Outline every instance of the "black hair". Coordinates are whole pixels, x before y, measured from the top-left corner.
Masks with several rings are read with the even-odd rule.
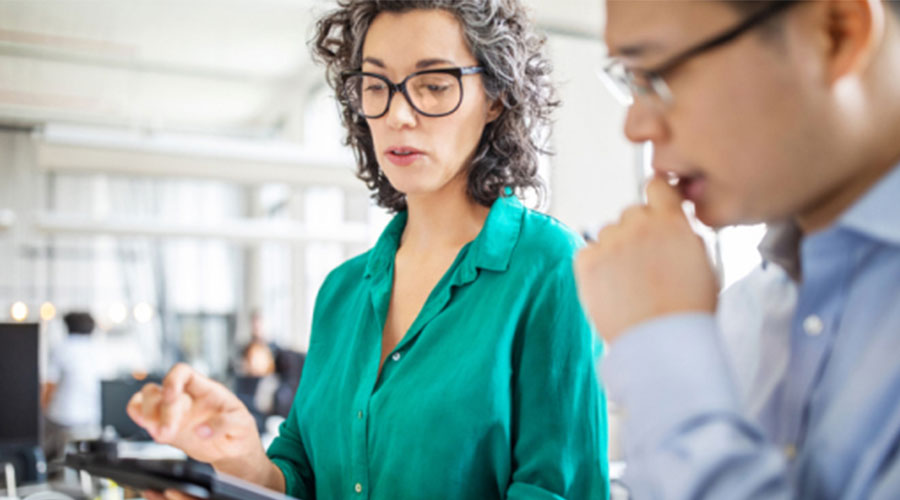
[[[93,331],[95,327],[95,321],[89,313],[83,312],[71,312],[66,314],[63,319],[70,334],[86,335],[90,335]]]
[[[765,8],[772,4],[779,2],[794,1],[810,1],[808,0],[724,0],[727,4],[741,12],[749,15]],[[900,0],[886,0],[885,2],[889,8],[896,16],[900,17]]]

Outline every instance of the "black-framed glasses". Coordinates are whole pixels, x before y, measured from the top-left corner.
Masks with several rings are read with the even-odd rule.
[[[645,96],[657,97],[664,105],[671,105],[673,98],[671,91],[664,78],[666,74],[693,57],[736,40],[742,35],[767,20],[801,2],[794,0],[778,0],[748,17],[734,27],[722,33],[685,50],[651,69],[638,69],[628,68],[621,60],[613,58],[608,61],[598,75],[614,96],[627,107],[634,103],[634,97]]]
[[[479,73],[484,70],[479,66],[459,67],[423,70],[406,76],[400,83],[394,83],[384,76],[379,74],[360,71],[350,72],[342,74],[342,92],[353,110],[364,117],[371,119],[379,118],[385,115],[395,94],[401,93],[417,112],[427,117],[439,117],[448,115],[456,111],[462,103],[463,95],[462,76]]]

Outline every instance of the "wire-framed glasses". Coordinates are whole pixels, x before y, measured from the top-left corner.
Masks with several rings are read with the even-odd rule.
[[[789,0],[774,1],[768,6],[755,13],[730,29],[683,51],[651,69],[637,69],[627,67],[623,61],[617,58],[610,58],[597,75],[618,101],[627,106],[632,105],[636,97],[646,96],[657,100],[667,106],[672,104],[674,98],[664,76],[688,60],[703,53],[731,42],[750,30],[776,15],[801,2]]]

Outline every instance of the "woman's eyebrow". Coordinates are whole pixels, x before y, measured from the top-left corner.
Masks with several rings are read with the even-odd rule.
[[[452,61],[446,59],[434,58],[424,59],[417,62],[416,67],[418,69],[424,69],[432,66],[441,65],[456,65],[456,63]]]
[[[386,66],[384,62],[379,59],[371,57],[364,57],[362,61],[363,64],[368,63],[372,64],[381,68],[386,68]]]
[[[416,63],[416,69],[423,69],[438,65],[449,65],[453,66],[457,64],[449,59],[437,58],[429,58],[427,59],[422,59]],[[368,56],[363,58],[362,63],[369,63],[382,69],[386,69],[386,64],[378,58]]]

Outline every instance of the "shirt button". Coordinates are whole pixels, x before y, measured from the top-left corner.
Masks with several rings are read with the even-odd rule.
[[[394,361],[399,361],[401,357],[401,353],[397,352],[392,355],[393,362]]]
[[[793,444],[789,444],[784,447],[783,452],[785,456],[788,460],[793,460],[795,457],[797,452],[796,448]]]
[[[362,487],[361,483],[356,483],[354,489],[357,494],[360,494],[362,491]]]
[[[812,336],[817,336],[823,332],[824,328],[824,324],[822,320],[819,316],[815,315],[810,315],[804,319],[803,324],[803,328],[807,335]]]
[[[360,410],[357,415],[358,417],[358,419],[362,420],[364,415],[363,413],[364,412]]]

